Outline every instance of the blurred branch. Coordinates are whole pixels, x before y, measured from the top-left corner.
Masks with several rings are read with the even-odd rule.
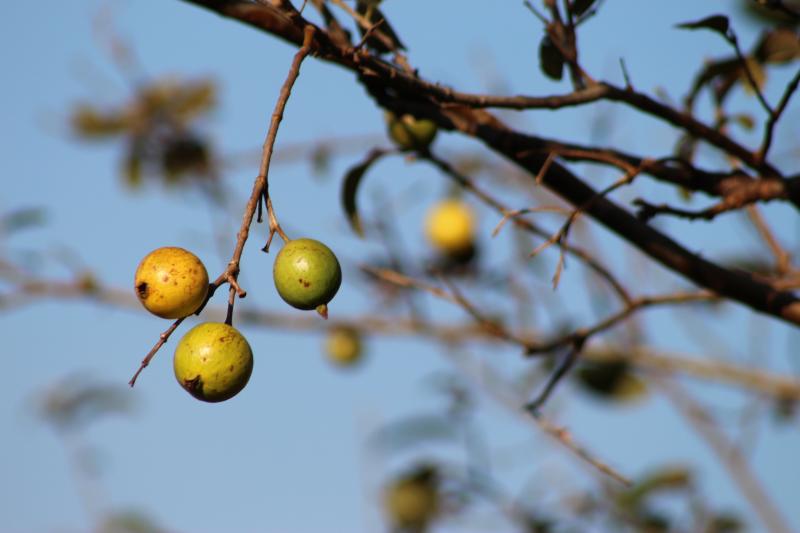
[[[242,309],[238,314],[238,321],[251,325],[284,330],[305,331],[321,331],[333,327],[345,327],[366,335],[405,336],[421,336],[448,345],[458,345],[469,341],[506,342],[516,346],[520,343],[533,346],[541,334],[533,331],[516,332],[515,337],[498,337],[495,322],[488,329],[485,324],[465,323],[448,324],[425,321],[400,319],[392,317],[382,318],[371,314],[335,319],[323,324],[316,317],[300,316],[296,314],[253,309]],[[588,346],[580,356],[588,360],[604,361],[621,357],[640,368],[688,375],[696,378],[716,381],[761,393],[779,399],[800,400],[800,381],[758,369],[748,368],[716,360],[691,358],[674,354],[667,354],[644,347],[619,348],[611,344]],[[8,311],[34,303],[39,299],[75,299],[138,311],[141,306],[132,291],[106,287],[89,276],[84,276],[72,281],[52,281],[28,278],[22,280],[12,273],[10,281],[16,285],[13,293],[0,294],[0,310]],[[435,286],[428,286],[433,295],[458,305],[458,298]],[[418,288],[413,280],[390,275],[390,279],[398,281],[405,286]],[[225,310],[218,308],[206,311],[211,315],[224,316]],[[7,280],[8,265],[0,271],[0,275]],[[615,320],[615,314],[605,321]],[[558,346],[558,341],[550,341]]]
[[[712,450],[714,455],[720,461],[743,495],[763,521],[765,527],[772,533],[790,533],[791,529],[775,505],[767,495],[765,489],[750,468],[746,459],[737,447],[733,445],[718,426],[709,412],[693,399],[684,388],[673,382],[662,382],[662,388],[675,407]]]
[[[363,48],[357,50],[337,43],[323,30],[306,21],[297,11],[283,3],[279,6],[231,1],[187,0],[300,45],[306,28],[314,28],[313,47],[320,59],[336,63],[358,74],[360,81],[380,105],[396,113],[409,113],[434,120],[439,126],[455,130],[480,140],[489,148],[536,176],[548,156],[530,152],[542,145],[539,139],[514,131],[488,112],[463,105],[451,105],[440,100],[442,87],[423,81],[413,73],[396,67],[371,54]],[[769,314],[796,325],[800,325],[800,301],[792,293],[778,290],[746,274],[725,269],[691,252],[656,229],[646,225],[609,200],[601,198],[586,211],[589,215],[661,264],[700,285],[730,299],[736,300],[758,311]],[[698,130],[698,134],[755,169],[777,176],[781,174],[765,162],[759,162],[753,153],[712,129],[685,118],[681,113],[634,92],[625,90],[611,92],[644,107],[652,113],[661,113]],[[574,205],[582,205],[597,193],[564,166],[553,162],[542,180],[546,186]]]

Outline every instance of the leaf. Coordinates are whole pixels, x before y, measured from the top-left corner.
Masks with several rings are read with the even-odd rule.
[[[775,30],[765,33],[756,48],[754,55],[760,63],[786,63],[798,58],[800,58],[800,36],[794,30],[787,28],[777,28]]]
[[[540,68],[545,75],[554,80],[561,80],[563,75],[564,59],[561,53],[548,36],[546,36],[541,39],[539,50]]]
[[[108,515],[103,521],[99,529],[99,533],[163,533],[164,531],[148,516],[140,511],[132,510],[124,510],[122,511],[116,511]]]
[[[18,209],[10,212],[0,217],[0,232],[9,233],[32,227],[44,225],[45,219],[45,209],[40,207],[29,207]]]
[[[755,126],[755,120],[751,115],[747,114],[743,113],[741,114],[737,114],[731,117],[733,121],[747,131],[752,131]]]
[[[718,33],[727,39],[728,37],[729,21],[728,17],[721,15],[713,15],[697,21],[678,24],[676,28],[693,30],[698,29],[706,29],[714,31]]]
[[[389,152],[383,149],[375,148],[367,154],[366,158],[362,162],[348,170],[343,181],[341,192],[341,200],[343,208],[353,231],[359,236],[363,238],[363,229],[358,212],[356,197],[357,192],[363,177],[372,164],[376,162],[382,156]]]
[[[593,5],[596,0],[574,0],[571,5],[570,8],[574,16],[579,16],[586,12]]]
[[[71,376],[57,383],[44,392],[39,404],[39,412],[42,418],[60,429],[72,429],[85,425],[103,415],[120,414],[128,414],[133,410],[132,398],[122,386],[88,381],[77,376]]]
[[[685,490],[691,485],[693,478],[692,471],[687,467],[680,465],[674,465],[661,468],[651,473],[646,475],[636,482],[634,486],[620,493],[618,500],[618,504],[626,508],[631,509],[639,507],[647,497],[655,493],[670,490]]]
[[[175,114],[179,116],[184,120],[188,121],[211,110],[214,106],[216,102],[216,87],[213,81],[206,80],[195,82],[187,82],[179,87],[171,100],[169,104]]]
[[[623,402],[641,398],[646,392],[646,384],[632,372],[629,363],[622,359],[611,359],[600,361],[583,361],[574,374],[575,378],[584,390],[596,396],[607,400]]]
[[[714,516],[709,520],[704,533],[736,533],[745,531],[744,525],[741,519],[735,515],[728,513],[721,513]]]
[[[766,73],[759,62],[755,58],[749,57],[744,60],[757,88],[759,89],[763,87],[766,80]],[[745,92],[749,94],[754,94],[755,90],[746,71],[744,66],[741,66],[739,73],[739,79]]]
[[[386,425],[373,433],[369,441],[370,445],[378,449],[387,450],[401,450],[427,442],[450,442],[458,439],[458,430],[450,419],[445,416],[438,415],[415,415]]]
[[[112,137],[120,134],[126,131],[130,126],[130,118],[126,113],[116,112],[106,112],[100,111],[89,105],[82,105],[76,107],[71,117],[71,124],[72,128],[76,134],[85,139],[97,140]]]

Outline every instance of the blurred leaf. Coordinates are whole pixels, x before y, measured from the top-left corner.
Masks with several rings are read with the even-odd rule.
[[[570,8],[572,12],[575,16],[579,16],[586,12],[595,2],[597,0],[573,0]]]
[[[637,529],[638,533],[665,533],[669,531],[671,527],[671,524],[669,518],[661,514],[650,511],[645,511],[642,515],[637,518],[639,528]]]
[[[761,63],[785,63],[800,58],[800,36],[794,30],[787,28],[778,28],[764,34],[756,48],[754,55],[757,60]]]
[[[367,19],[371,24],[375,24],[382,20],[384,22],[376,29],[390,41],[392,48],[388,48],[381,39],[371,35],[366,41],[366,45],[379,53],[387,53],[406,49],[405,47],[383,13],[376,7],[380,3],[373,0],[358,0],[356,3],[356,11]],[[357,25],[359,33],[363,37],[366,32],[361,25]]]
[[[674,153],[676,158],[691,163],[697,150],[698,142],[697,138],[685,133],[677,141]]]
[[[188,121],[210,111],[214,106],[216,102],[216,86],[214,82],[209,80],[194,82],[186,82],[179,86],[172,97],[169,101],[169,107],[178,117],[185,121]]]
[[[622,359],[616,360],[610,359],[606,361],[582,361],[573,375],[582,388],[598,397],[608,400],[623,402],[638,399],[644,396],[647,390],[645,382],[633,373],[628,362]]]
[[[167,183],[175,183],[188,174],[202,175],[207,173],[210,167],[210,158],[208,144],[194,136],[187,134],[167,142],[161,155],[161,166]]]
[[[112,137],[123,133],[130,127],[130,121],[128,115],[123,113],[115,112],[102,112],[87,104],[82,104],[77,106],[71,117],[71,125],[76,134],[87,139],[100,139]]]
[[[458,429],[450,418],[442,415],[417,415],[387,424],[373,433],[369,440],[369,444],[376,448],[384,450],[402,450],[420,444],[432,442],[453,441],[458,439],[459,435]]]
[[[39,207],[29,207],[15,210],[5,214],[0,217],[0,232],[7,233],[12,233],[24,229],[44,225],[46,218],[46,209]]]
[[[713,516],[709,521],[703,533],[738,533],[744,531],[744,525],[738,517],[734,515],[725,513]]]
[[[734,122],[738,124],[747,131],[752,131],[755,126],[755,120],[750,114],[740,113],[742,114],[737,114],[731,117]]]
[[[115,512],[106,517],[99,529],[99,533],[163,533],[166,531],[161,528],[151,519],[146,514],[139,511],[126,510]]]
[[[727,39],[728,35],[727,34],[729,27],[729,18],[723,15],[713,15],[697,21],[691,22],[681,23],[676,26],[676,28],[693,30],[698,29],[706,29],[717,32]]]
[[[363,238],[363,229],[357,208],[356,196],[363,177],[372,164],[388,152],[386,150],[375,148],[367,154],[366,158],[362,162],[348,170],[343,181],[341,192],[341,201],[351,227],[356,234]]]
[[[136,189],[141,186],[143,177],[143,164],[144,156],[142,143],[137,139],[129,144],[128,151],[123,161],[122,168],[122,173],[125,184],[132,189]]]
[[[774,414],[778,421],[783,422],[792,421],[797,413],[797,401],[792,398],[786,397],[780,397],[775,400],[774,407]]]
[[[625,508],[632,509],[640,507],[645,499],[655,493],[667,490],[685,490],[691,485],[693,476],[691,470],[685,466],[676,465],[665,467],[648,474],[642,478],[632,487],[620,493],[617,500],[618,504]]]
[[[315,147],[311,153],[311,161],[312,169],[315,175],[322,175],[328,172],[330,168],[331,154],[331,148],[322,142]]]
[[[546,76],[554,80],[561,80],[563,75],[564,59],[561,53],[548,36],[546,36],[541,39],[539,50],[540,68]]]
[[[44,420],[60,429],[75,429],[79,426],[85,425],[101,416],[116,414],[127,414],[131,412],[133,407],[130,396],[123,386],[94,383],[78,376],[72,376],[57,383],[44,392],[39,403],[39,414]]]
[[[768,7],[768,2],[749,0],[741,0],[740,4],[744,9],[745,12],[752,20],[771,27],[777,25],[787,25],[796,26],[800,23],[800,1],[796,0],[781,0],[785,6],[799,14],[795,16],[778,9]]]
[[[748,76],[744,66],[741,66],[739,70],[739,80],[747,94],[754,94],[757,87],[759,89],[763,87],[766,80],[766,73],[761,64],[754,58],[749,57],[745,59],[747,67],[755,83],[756,87],[753,86]]]

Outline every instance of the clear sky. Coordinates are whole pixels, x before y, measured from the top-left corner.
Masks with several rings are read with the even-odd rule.
[[[333,532],[378,531],[381,523],[374,491],[404,457],[373,457],[365,452],[365,435],[385,421],[442,408],[430,377],[453,372],[452,359],[435,346],[409,339],[370,338],[367,364],[354,373],[335,372],[322,358],[320,334],[241,326],[255,352],[255,369],[248,388],[231,401],[214,406],[195,401],[175,384],[171,366],[172,343],[162,350],[129,395],[137,409],[129,416],[101,419],[79,437],[98,452],[96,486],[80,487],[63,441],[35,416],[34,400],[57,381],[82,376],[123,386],[167,323],[146,313],[76,301],[47,300],[0,311],[4,399],[0,404],[0,532],[86,531],[91,527],[93,509],[141,509],[169,530],[191,532]],[[213,277],[225,267],[258,161],[225,174],[231,210],[221,215],[197,191],[165,191],[153,183],[132,194],[118,178],[119,143],[79,144],[67,131],[68,110],[77,101],[114,104],[130,95],[130,86],[113,64],[95,22],[108,12],[119,35],[131,45],[148,76],[213,77],[221,88],[220,104],[207,129],[224,154],[258,148],[294,51],[282,42],[179,1],[76,1],[68,2],[10,2],[0,9],[0,101],[4,103],[0,167],[0,213],[34,205],[46,208],[46,225],[16,233],[0,242],[2,256],[23,260],[44,253],[47,261],[30,260],[36,274],[67,278],[66,262],[84,265],[110,286],[130,288],[137,263],[150,249],[165,245],[185,246],[201,256]],[[385,1],[385,10],[409,49],[409,58],[424,76],[465,90],[539,94],[568,91],[567,84],[547,81],[536,66],[541,26],[521,2]],[[674,24],[714,13],[719,2],[614,0],[580,31],[582,60],[596,76],[623,83],[617,60],[623,56],[636,88],[652,92],[661,87],[677,101],[702,59],[728,53],[724,42],[712,33],[676,31]],[[616,408],[595,404],[568,387],[553,407],[552,415],[601,456],[632,477],[659,463],[689,463],[702,474],[700,490],[721,508],[738,509],[759,530],[760,526],[713,455],[665,401],[657,395],[632,407]],[[339,177],[361,156],[353,151],[335,159],[323,180],[305,163],[276,166],[271,176],[271,193],[285,229],[293,236],[309,235],[330,243],[345,266],[345,282],[330,312],[354,317],[378,307],[353,266],[382,252],[379,245],[360,241],[350,233],[338,203]],[[383,133],[381,113],[349,73],[310,59],[303,67],[279,134],[278,147],[324,138]],[[534,476],[563,487],[594,486],[594,474],[538,432],[486,401],[478,419],[499,459],[498,476],[517,492]],[[591,141],[592,123],[604,112],[613,126],[600,142],[660,156],[673,143],[672,130],[611,105],[556,114],[545,112],[507,115],[521,127],[550,137]],[[391,197],[414,194],[414,200],[401,203],[401,237],[413,254],[425,255],[419,222],[424,211],[446,190],[446,181],[429,168],[395,159],[372,170],[361,198]],[[794,527],[800,529],[799,427],[766,423],[750,455],[754,468]],[[744,362],[766,354],[775,368],[787,370],[786,353],[798,337],[787,328],[730,307],[724,326],[708,323],[707,330],[722,333],[731,358]],[[241,282],[250,294],[238,307],[291,313],[275,294],[271,279],[272,257],[260,253],[264,228],[256,228],[243,258]],[[715,258],[753,238],[729,218],[712,227],[671,223],[664,227],[675,236],[690,227],[689,247]],[[665,348],[703,354],[666,313],[655,313],[646,322],[650,334]],[[578,265],[565,275],[560,302],[581,298]],[[767,214],[795,238],[796,213],[777,206]],[[554,314],[581,322],[593,316],[585,304],[572,309],[562,304]],[[750,45],[759,30],[739,16],[733,16],[741,41]],[[766,87],[774,102],[791,69],[778,69]],[[437,142],[443,149],[466,149],[475,145],[445,133]],[[486,245],[498,216],[479,208]],[[498,356],[506,371],[524,368],[513,350]],[[607,250],[624,250],[619,241],[601,230],[594,234]],[[797,99],[781,132],[797,137]],[[653,285],[679,287],[678,279],[653,269]],[[461,319],[460,311],[429,301],[437,317]],[[705,397],[719,407],[733,398],[726,390]],[[545,268],[535,292],[549,292],[549,271]],[[497,257],[508,255],[508,240],[492,242]],[[737,94],[737,105],[756,111],[754,100]],[[641,263],[641,256],[619,256],[618,265]],[[796,166],[797,154],[780,160]],[[655,186],[653,194],[675,195]],[[598,181],[615,177],[598,172]]]

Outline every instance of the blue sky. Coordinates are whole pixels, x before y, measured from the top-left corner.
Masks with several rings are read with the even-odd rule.
[[[225,267],[258,162],[227,173],[232,211],[216,214],[197,191],[165,192],[155,184],[131,194],[118,177],[119,144],[80,144],[68,134],[68,106],[80,100],[114,104],[130,93],[92,27],[100,11],[109,10],[118,33],[131,45],[148,76],[214,77],[221,86],[221,104],[207,126],[223,153],[258,148],[294,50],[281,42],[179,1],[77,1],[52,5],[19,1],[4,7],[0,25],[0,56],[5,73],[0,99],[4,104],[0,212],[31,206],[45,207],[47,225],[7,237],[0,251],[18,257],[45,251],[49,259],[38,267],[42,275],[65,278],[70,273],[55,257],[71,257],[111,286],[130,287],[139,258],[160,245],[179,245],[196,251],[213,277]],[[371,338],[367,363],[355,373],[334,372],[321,357],[321,335],[242,326],[255,352],[255,369],[249,385],[237,398],[217,406],[196,402],[174,383],[170,361],[173,344],[162,350],[130,394],[138,408],[130,417],[103,419],[81,436],[100,452],[99,492],[94,498],[102,509],[141,509],[173,531],[343,532],[379,530],[380,518],[374,490],[405,458],[372,457],[364,451],[365,436],[379,424],[410,414],[435,411],[442,400],[429,386],[431,376],[453,371],[452,360],[437,347],[411,338]],[[74,301],[39,301],[0,313],[6,368],[0,418],[4,431],[0,468],[0,530],[13,532],[86,531],[92,523],[61,440],[33,414],[32,401],[47,387],[65,377],[85,374],[101,381],[124,384],[166,324],[146,313]],[[545,79],[535,64],[541,25],[519,2],[406,2],[387,0],[385,9],[409,49],[409,58],[425,77],[471,91],[502,89],[511,93],[548,94],[569,89]],[[677,101],[702,59],[728,53],[724,42],[712,33],[676,31],[674,24],[703,17],[720,8],[716,2],[610,0],[581,33],[582,60],[596,76],[622,83],[618,60],[622,55],[636,87],[650,92],[662,87]],[[738,509],[757,525],[751,512],[709,452],[663,398],[656,396],[632,407],[609,409],[567,388],[554,404],[554,416],[601,456],[632,476],[660,462],[688,462],[702,473],[701,491],[720,507]],[[353,266],[380,253],[380,245],[360,241],[350,233],[338,204],[338,178],[360,155],[336,157],[327,180],[314,177],[308,164],[277,165],[271,175],[271,193],[281,222],[291,236],[313,236],[329,243],[345,266],[345,282],[330,312],[349,316],[369,312],[379,304],[357,279]],[[277,146],[383,131],[381,114],[348,72],[308,59],[288,105]],[[535,475],[567,487],[593,486],[595,477],[555,444],[489,402],[483,402],[479,420],[498,456],[513,448],[525,458],[497,472],[517,492]],[[600,142],[660,156],[673,142],[674,130],[611,105],[558,113],[507,114],[521,127],[556,138],[590,141],[592,119],[605,112],[613,126]],[[419,222],[425,210],[447,190],[447,183],[430,168],[395,158],[373,168],[361,193],[368,216],[371,198],[413,194],[414,201],[402,203],[401,237],[411,253],[426,253]],[[738,361],[766,361],[781,372],[791,370],[786,354],[798,337],[789,328],[732,307],[702,326],[724,340],[721,354]],[[766,422],[751,462],[792,526],[800,529],[800,509],[796,504],[800,431]],[[731,216],[711,225],[671,222],[664,227],[710,257],[723,257],[742,243],[756,244],[752,233]],[[260,253],[264,228],[256,227],[244,255],[240,281],[250,294],[239,306],[288,312],[271,285],[272,257]],[[648,314],[647,330],[661,347],[699,355],[709,351],[676,326],[673,314],[659,311]],[[587,321],[593,316],[581,299],[581,268],[570,263],[552,313],[558,317]],[[642,258],[601,230],[590,233],[615,257],[616,268],[641,268]],[[488,240],[497,216],[478,207],[490,265],[508,256],[510,239]],[[767,212],[789,243],[796,239],[796,213],[778,205]],[[653,267],[644,278],[654,289],[680,286],[680,280]],[[770,77],[766,90],[774,102],[791,69],[782,68]],[[451,150],[475,148],[471,142],[442,133],[436,145]],[[514,350],[497,355],[505,372],[526,368]],[[460,312],[438,302],[428,302],[437,317],[462,320]],[[716,388],[704,397],[717,406],[742,399]],[[758,28],[734,17],[741,41],[751,44]],[[779,132],[797,138],[796,100]],[[548,267],[531,290],[550,299]],[[675,199],[673,190],[648,185],[649,198]],[[754,112],[756,101],[738,94],[734,104]],[[598,184],[616,178],[608,172],[591,171]],[[780,159],[784,168],[797,164],[797,154]]]

